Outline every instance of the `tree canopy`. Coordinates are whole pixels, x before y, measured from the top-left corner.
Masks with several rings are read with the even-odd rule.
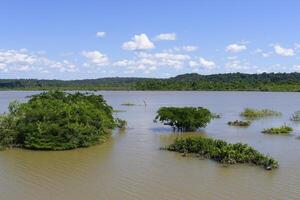
[[[108,134],[110,129],[115,128],[121,120],[114,119],[112,112],[112,108],[108,105],[101,95],[87,94],[78,93],[72,94],[59,91],[51,91],[32,96],[30,100],[26,103],[22,103],[14,102],[9,105],[9,112],[1,117],[0,122],[0,146],[4,147],[9,146],[20,146],[31,149],[52,150],[58,150],[71,149],[79,147],[86,147],[101,142]]]
[[[167,125],[171,126],[175,129],[182,131],[188,131],[195,130],[201,127],[205,127],[210,121],[212,117],[211,113],[208,109],[200,107],[181,107],[183,108],[175,107],[161,107],[157,112],[157,114],[154,121],[156,122],[159,121]]]

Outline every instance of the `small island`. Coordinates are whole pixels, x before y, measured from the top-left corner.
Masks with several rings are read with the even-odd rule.
[[[262,133],[277,135],[281,134],[282,135],[286,135],[290,134],[293,130],[294,129],[288,126],[284,125],[280,127],[278,127],[268,128],[263,130]]]
[[[157,112],[157,114],[154,120],[154,122],[160,121],[166,125],[172,126],[174,130],[183,131],[194,131],[198,129],[199,128],[204,127],[210,122],[212,118],[212,114],[208,109],[201,107],[181,107],[183,108],[177,107],[161,107]]]
[[[261,110],[249,108],[245,108],[243,112],[242,112],[239,114],[243,117],[252,119],[265,117],[280,116],[283,114],[280,112],[268,109],[261,109]]]
[[[249,121],[242,121],[236,120],[234,121],[229,121],[227,124],[230,126],[247,127],[251,125],[251,122]]]
[[[236,164],[241,163],[252,164],[260,166],[267,170],[272,170],[270,169],[278,168],[278,162],[272,158],[264,155],[246,144],[239,143],[233,144],[228,143],[224,141],[208,138],[201,137],[197,137],[181,138],[175,140],[175,142],[166,147],[161,149],[178,152],[186,154],[189,153],[196,154],[202,157],[211,159],[224,164]]]
[[[44,150],[63,150],[72,149],[80,147],[86,147],[103,142],[110,134],[110,130],[117,127],[122,128],[127,123],[123,120],[113,117],[113,109],[106,102],[101,95],[77,93],[72,94],[60,91],[51,91],[32,96],[27,103],[12,102],[9,106],[9,112],[1,116],[0,121],[0,148],[15,147],[21,147],[29,149]]]

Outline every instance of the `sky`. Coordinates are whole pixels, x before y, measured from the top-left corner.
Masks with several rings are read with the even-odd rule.
[[[187,0],[183,1],[167,0],[53,0],[45,1],[35,0],[0,0],[0,78],[4,79],[17,78],[58,79],[79,79],[109,77],[171,77],[185,73],[211,74],[236,72],[249,73],[276,72],[300,72],[300,1],[294,0],[253,0],[249,1],[233,0]]]

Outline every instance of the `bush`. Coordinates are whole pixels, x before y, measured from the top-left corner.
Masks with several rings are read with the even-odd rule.
[[[261,132],[263,133],[272,134],[288,134],[294,130],[292,128],[285,125],[284,125],[280,127],[276,127],[265,129]]]
[[[258,110],[250,108],[245,108],[243,112],[240,115],[247,118],[259,118],[263,117],[278,116],[283,115],[281,114],[283,113],[279,112],[273,110],[267,109]]]
[[[246,144],[239,143],[231,144],[221,140],[217,140],[209,138],[204,138],[199,136],[197,137],[193,137],[176,139],[174,143],[162,149],[183,153],[195,153],[201,155],[202,157],[209,158],[221,163],[227,164],[231,164],[244,163],[253,164],[264,167],[266,169],[270,170],[278,167],[278,162],[272,158],[264,155],[259,152]]]
[[[205,108],[199,107],[185,107],[181,108],[175,107],[161,107],[157,112],[157,114],[154,121],[157,122],[157,120],[165,124],[165,125],[169,125],[176,129],[180,131],[192,131],[197,129],[201,127],[205,127],[210,121],[212,117],[212,116],[209,110]]]
[[[242,121],[237,120],[233,121],[229,121],[227,124],[231,126],[237,126],[246,127],[251,125],[251,122],[249,121]]]
[[[119,121],[115,120],[112,114],[112,109],[105,101],[101,95],[87,94],[78,93],[72,94],[59,91],[52,91],[32,96],[30,100],[26,103],[11,103],[9,109],[9,113],[1,118],[0,123],[0,144],[2,147],[19,145],[25,148],[47,150],[60,150],[71,149],[79,147],[86,147],[103,141],[109,135],[109,129],[113,129],[117,126]]]

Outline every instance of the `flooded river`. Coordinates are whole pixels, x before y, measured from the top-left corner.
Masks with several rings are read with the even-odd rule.
[[[33,151],[18,149],[0,151],[0,200],[15,200],[19,199],[30,200],[128,200],[136,199],[155,200],[197,200],[202,199],[211,200],[231,200],[235,199],[244,200],[278,200],[300,200],[300,140],[295,138],[300,135],[300,125],[289,120],[294,111],[300,110],[300,93],[229,92],[115,92],[105,91],[96,93],[102,94],[109,104],[117,110],[125,110],[115,115],[128,121],[128,128],[124,131],[114,131],[113,135],[106,143],[88,148],[65,151]],[[258,150],[273,157],[279,161],[280,167],[272,171],[267,171],[257,166],[238,165],[227,167],[213,161],[189,157],[183,157],[178,153],[158,150],[162,146],[170,143],[181,133],[173,133],[171,128],[153,122],[157,109],[162,106],[200,106],[207,107],[213,112],[222,114],[222,118],[213,120],[206,128],[194,133],[184,133],[180,135],[202,135],[225,140],[229,142],[241,142],[249,144]],[[246,107],[275,109],[283,113],[282,117],[268,118],[254,121],[250,128],[238,128],[228,126],[226,121],[240,119],[239,113]],[[26,96],[31,95],[38,92],[1,91],[0,96],[0,113],[6,112],[8,103],[15,100],[26,101]],[[270,127],[283,125],[285,123],[295,129],[291,136],[275,136],[262,134],[260,130]],[[125,102],[135,103],[137,106],[121,106]]]

